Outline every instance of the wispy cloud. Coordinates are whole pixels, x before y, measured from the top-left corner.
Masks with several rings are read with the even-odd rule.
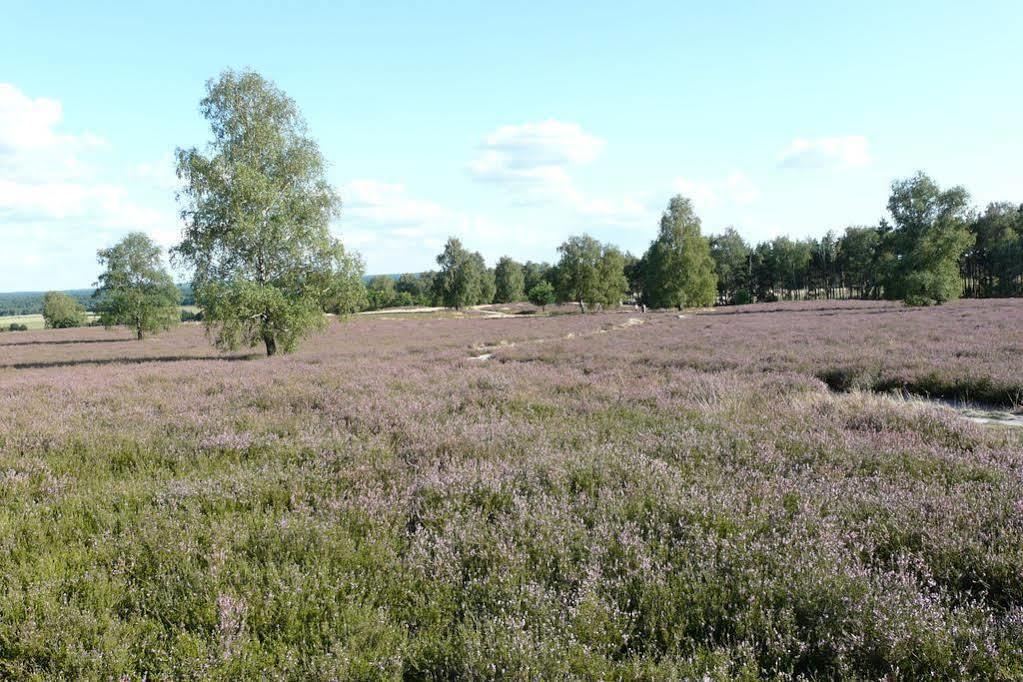
[[[867,166],[872,162],[867,138],[863,136],[848,136],[824,137],[814,139],[800,138],[795,139],[778,156],[779,165],[784,168],[842,168]]]
[[[476,180],[500,185],[513,196],[516,203],[531,204],[557,200],[577,201],[579,192],[575,187],[569,171],[571,167],[592,162],[598,157],[605,145],[603,140],[584,131],[580,125],[550,119],[538,122],[502,126],[485,137],[480,146],[480,154],[468,164],[468,172]]]
[[[471,249],[506,246],[513,233],[485,217],[444,206],[434,201],[415,196],[401,183],[382,182],[372,179],[355,179],[342,186],[341,193],[343,204],[341,231],[346,244],[366,252],[371,267],[392,267],[386,264],[408,262],[407,253],[430,254],[438,252],[448,236],[456,236],[464,240]],[[534,237],[529,230],[516,229],[514,236],[527,242]]]
[[[548,119],[543,121],[502,126],[485,137],[480,146],[480,154],[468,164],[468,170],[473,179],[498,185],[510,194],[517,205],[528,205],[555,202],[565,203],[586,218],[610,224],[626,223],[648,212],[642,202],[633,197],[610,198],[590,196],[579,187],[572,176],[573,169],[594,162],[601,154],[606,144],[604,140],[584,130],[579,124]]]
[[[754,202],[760,198],[761,194],[759,187],[740,171],[733,171],[724,178],[719,180],[696,180],[683,177],[676,178],[673,184],[674,190],[692,200],[697,209],[703,210],[715,208],[723,204],[744,205]]]
[[[176,215],[170,208],[139,201],[135,187],[120,183],[106,162],[111,146],[104,138],[88,132],[67,132],[63,125],[63,108],[59,100],[45,97],[31,97],[12,84],[0,83],[0,233],[18,248],[6,260],[12,266],[3,272],[8,287],[19,288],[27,282],[47,282],[46,286],[58,284],[81,285],[80,272],[94,262],[96,249],[109,244],[128,231],[144,230],[165,246],[171,245],[179,233]],[[76,281],[63,281],[71,272]]]

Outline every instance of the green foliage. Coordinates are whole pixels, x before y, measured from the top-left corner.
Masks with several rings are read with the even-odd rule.
[[[603,248],[598,266],[598,296],[597,303],[606,306],[615,306],[620,305],[625,294],[629,288],[629,284],[625,274],[626,257],[618,248],[607,243]]]
[[[0,317],[10,316],[37,315],[42,313],[43,300],[46,292],[7,292],[0,294]],[[87,309],[91,301],[93,289],[74,289],[61,292],[75,299],[82,307]]]
[[[694,213],[691,202],[678,194],[673,197],[662,217],[659,233],[644,257],[644,298],[650,306],[658,308],[713,305],[717,293],[717,278],[708,240],[701,235],[699,218]]]
[[[496,281],[494,269],[488,269],[482,256],[479,252],[475,252],[472,257],[476,262],[476,268],[480,274],[479,283],[479,294],[475,304],[482,305],[494,303],[494,298],[496,294]]]
[[[718,294],[726,301],[735,302],[744,296],[749,297],[751,269],[751,248],[734,228],[730,227],[721,234],[710,238],[710,254],[714,261],[717,275]]]
[[[525,277],[522,265],[507,256],[500,258],[494,270],[496,292],[494,296],[494,303],[510,303],[520,301],[525,298]]]
[[[357,253],[347,251],[339,240],[330,238],[317,253],[318,259],[305,275],[310,290],[319,294],[320,306],[323,311],[342,317],[346,317],[366,307],[367,301],[367,292],[363,281],[364,273],[364,264],[361,256]]]
[[[587,306],[612,305],[619,303],[627,288],[627,282],[624,275],[624,256],[618,249],[609,244],[604,245],[588,235],[572,236],[558,248],[561,258],[556,268],[556,295],[559,300],[576,302],[584,313]]]
[[[625,277],[627,285],[626,292],[638,300],[641,296],[643,284],[643,274],[645,263],[642,259],[637,257],[627,251],[623,256],[623,273]]]
[[[427,273],[407,273],[400,275],[395,285],[395,289],[398,294],[407,294],[412,305],[429,306],[434,304],[433,287],[433,281],[435,273],[425,272]]]
[[[915,268],[904,273],[902,284],[905,302],[910,305],[927,305],[938,304],[958,298],[962,294],[963,284],[960,276],[959,259],[973,242],[973,236],[964,229],[933,231],[922,237],[913,249],[912,260],[919,265]]]
[[[182,243],[175,249],[175,256],[192,270],[196,301],[205,312],[204,322],[219,346],[227,349],[264,343],[268,355],[291,351],[304,336],[323,325],[325,306],[345,313],[358,305],[359,290],[352,277],[361,271],[361,261],[348,255],[329,232],[329,223],[339,212],[341,202],[327,181],[325,163],[293,100],[257,73],[225,71],[218,79],[209,81],[200,108],[214,134],[206,154],[194,148],[177,150],[177,172],[184,185],[180,196],[186,229]]]
[[[976,243],[966,256],[966,271],[977,280],[979,289],[976,293],[983,296],[1010,296],[1023,294],[1023,207],[1009,202],[990,203],[985,212],[972,223],[971,229],[976,238]]]
[[[929,305],[958,298],[962,291],[962,282],[959,272],[959,261],[976,240],[967,227],[970,218],[968,204],[969,196],[963,187],[955,187],[943,191],[932,179],[921,172],[913,177],[893,183],[888,208],[894,220],[895,228],[887,237],[894,256],[886,274],[885,293],[888,298],[904,299],[910,305]]]
[[[523,285],[526,292],[530,291],[542,281],[546,281],[551,282],[550,278],[552,271],[551,265],[545,262],[539,263],[531,261],[527,261],[523,266]]]
[[[42,312],[46,328],[70,328],[82,326],[85,322],[85,311],[77,300],[61,292],[51,291],[45,294],[43,302]]]
[[[545,310],[546,306],[555,302],[556,298],[556,293],[553,285],[547,281],[541,280],[532,288],[528,291],[528,299],[530,303]]]
[[[163,265],[161,249],[144,233],[136,232],[128,235],[113,247],[98,250],[98,260],[104,270],[100,276],[94,296],[100,321],[106,327],[125,325],[134,330],[139,341],[145,335],[167,330],[179,321],[180,292]]]
[[[367,296],[367,309],[374,310],[391,307],[398,305],[396,282],[391,276],[385,275],[379,275],[371,278],[366,286]]]
[[[881,272],[879,249],[882,243],[882,234],[879,228],[870,226],[864,227],[848,227],[840,240],[838,265],[845,278],[847,283],[858,288],[860,292],[876,296]]]
[[[581,310],[585,311],[585,302],[595,303],[599,293],[597,277],[602,248],[598,241],[587,235],[571,237],[557,248],[561,257],[555,269],[556,293],[559,301],[573,301],[579,304]]]
[[[468,252],[457,238],[452,237],[448,239],[443,252],[436,259],[440,269],[435,278],[435,289],[437,296],[445,306],[459,310],[477,304],[482,295],[482,281],[484,270],[481,256]]]
[[[6,331],[14,332],[23,331],[28,331],[28,326],[24,324],[18,323],[11,323],[7,326]]]
[[[809,284],[813,245],[810,240],[795,241],[786,236],[781,236],[767,243],[759,244],[754,253],[753,265],[755,286],[758,298],[762,300],[776,300],[779,296],[783,298],[793,298]]]

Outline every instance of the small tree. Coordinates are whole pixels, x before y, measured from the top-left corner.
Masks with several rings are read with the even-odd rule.
[[[496,283],[494,270],[486,267],[485,261],[482,255],[478,252],[473,252],[473,258],[476,263],[476,267],[479,273],[479,294],[476,301],[476,305],[488,305],[493,303],[496,292]]]
[[[729,227],[721,234],[710,238],[710,253],[715,263],[715,267],[718,277],[718,293],[725,301],[733,303],[750,301],[751,249],[738,232],[733,227]]]
[[[85,312],[77,300],[64,293],[56,291],[51,291],[44,294],[43,307],[44,324],[48,328],[70,328],[82,326],[85,320]]]
[[[558,247],[561,257],[556,267],[557,279],[557,293],[560,300],[572,301],[578,304],[581,312],[586,312],[585,303],[594,304],[602,297],[599,269],[603,250],[601,244],[595,239],[586,234],[571,237]]]
[[[435,285],[437,296],[445,306],[458,310],[476,304],[481,295],[481,279],[483,274],[480,265],[482,258],[465,250],[459,240],[453,237],[448,239],[444,250],[436,259],[440,269],[435,278]]]
[[[523,266],[524,291],[529,292],[538,284],[542,281],[550,281],[551,267],[548,263],[540,263],[527,261]]]
[[[525,297],[525,280],[523,268],[520,264],[506,255],[500,259],[495,267],[495,277],[496,291],[494,299],[496,303],[510,303],[520,301]]]
[[[340,200],[326,179],[326,165],[316,143],[308,136],[306,125],[293,100],[257,73],[228,71],[209,83],[199,109],[211,125],[213,137],[206,154],[194,148],[177,150],[177,175],[185,184],[178,198],[183,202],[184,238],[173,254],[192,270],[195,300],[204,310],[204,322],[218,345],[228,349],[264,343],[267,355],[292,351],[303,336],[325,324],[324,307],[348,308],[359,291],[350,282],[359,265],[329,232],[329,221],[340,213]]]
[[[879,267],[878,262],[878,250],[881,243],[881,232],[876,226],[849,226],[839,240],[839,265],[846,279],[847,285],[853,287],[860,297],[873,297],[877,295]]]
[[[162,263],[162,250],[143,233],[137,232],[128,235],[112,248],[98,250],[98,260],[104,271],[100,276],[93,296],[97,301],[96,307],[101,323],[107,328],[117,325],[126,325],[134,330],[138,340],[142,340],[145,334],[154,334],[168,329],[179,321],[180,292]]]
[[[598,294],[595,302],[607,307],[620,305],[623,297],[628,290],[629,286],[625,271],[626,260],[625,256],[618,248],[611,245],[604,245],[598,266]]]
[[[554,303],[556,296],[554,287],[548,282],[542,280],[529,291],[528,296],[529,302],[545,311],[547,305]]]
[[[659,233],[644,257],[644,296],[649,305],[656,308],[713,305],[717,292],[717,280],[708,240],[700,234],[700,219],[695,215],[690,200],[678,195],[673,197],[662,217]]]
[[[885,290],[886,297],[904,299],[909,305],[926,305],[944,302],[961,296],[963,284],[958,264],[964,253],[974,244],[975,238],[966,227],[970,219],[969,196],[964,188],[958,186],[944,191],[927,175],[919,173],[912,178],[894,182],[888,206],[896,227],[886,237],[895,258],[889,262]]]

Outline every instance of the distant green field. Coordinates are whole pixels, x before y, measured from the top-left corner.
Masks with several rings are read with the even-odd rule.
[[[0,332],[8,330],[10,324],[23,324],[28,326],[29,330],[38,330],[46,328],[41,314],[31,314],[26,315],[0,316]],[[181,310],[193,313],[199,312],[199,307],[192,305],[187,306],[181,306]],[[87,321],[92,322],[97,316],[93,313],[87,313]]]
[[[32,315],[0,316],[0,330],[6,331],[11,324],[24,324],[31,330],[44,328],[44,322],[42,314],[36,314]]]

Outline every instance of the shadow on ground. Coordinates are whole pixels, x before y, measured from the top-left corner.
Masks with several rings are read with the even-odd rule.
[[[103,344],[127,342],[137,340],[133,337],[124,337],[122,338],[98,339],[79,339],[57,340],[42,340],[20,341],[0,343],[0,347],[11,346],[59,345],[80,344]]]
[[[85,365],[101,366],[106,365],[122,365],[157,363],[166,363],[196,361],[244,361],[261,357],[260,354],[253,353],[244,355],[218,355],[196,356],[187,355],[142,357],[134,358],[114,358],[46,361],[0,364],[0,369],[39,369],[59,367],[71,367]]]

